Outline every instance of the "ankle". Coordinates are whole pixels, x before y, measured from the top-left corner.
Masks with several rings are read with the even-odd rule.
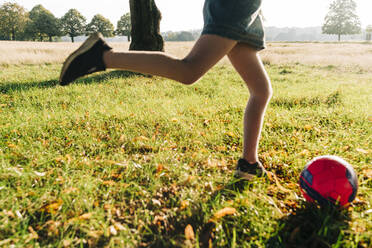
[[[258,163],[260,161],[256,158],[254,158],[242,157],[242,159],[244,159],[247,163],[252,164]]]

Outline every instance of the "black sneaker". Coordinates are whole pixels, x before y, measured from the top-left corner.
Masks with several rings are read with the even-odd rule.
[[[255,177],[262,177],[264,174],[265,176],[266,171],[260,162],[257,162],[253,164],[251,164],[244,159],[242,158],[243,159],[239,159],[235,174],[235,177],[247,180],[251,180]]]
[[[59,81],[61,85],[67,85],[78,78],[92,73],[100,71],[105,71],[106,67],[103,61],[103,53],[112,49],[103,39],[103,36],[99,33],[95,33],[90,36],[78,49],[67,58],[63,65]]]

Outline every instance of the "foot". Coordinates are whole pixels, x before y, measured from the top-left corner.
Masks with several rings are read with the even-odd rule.
[[[78,78],[92,73],[100,71],[105,71],[106,67],[103,61],[103,53],[112,49],[103,39],[103,36],[99,33],[95,33],[90,36],[78,49],[67,58],[63,65],[59,81],[61,85],[67,85]]]
[[[242,158],[243,159],[239,159],[235,174],[235,177],[247,180],[251,180],[255,177],[262,177],[266,172],[266,171],[260,162],[258,162],[251,164],[249,162]]]

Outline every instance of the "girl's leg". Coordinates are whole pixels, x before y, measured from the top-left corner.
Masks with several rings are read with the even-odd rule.
[[[250,163],[258,162],[258,146],[260,134],[262,127],[265,110],[272,94],[271,84],[267,73],[257,52],[247,44],[239,43],[229,52],[228,56],[231,62],[237,71],[241,76],[245,82],[250,92],[250,97],[245,111],[244,120],[244,137],[243,158]]]
[[[180,82],[184,84],[191,84],[195,82],[223,57],[230,52],[237,42],[232,40],[213,35],[202,35],[196,43],[190,53],[184,59],[179,59],[162,52],[131,51],[127,52],[119,52],[108,51],[104,53],[103,59],[107,68],[121,69],[159,76],[169,78]]]

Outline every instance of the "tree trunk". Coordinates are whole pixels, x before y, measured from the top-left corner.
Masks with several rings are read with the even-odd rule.
[[[74,43],[74,36],[70,36],[71,38],[72,43]]]
[[[154,0],[130,0],[131,23],[132,27],[131,32],[132,41],[130,45],[130,50],[136,50],[159,51],[164,51],[164,42],[162,37],[160,34],[160,26],[161,14],[156,5]]]
[[[12,29],[12,36],[11,40],[14,41],[16,40],[15,29]]]
[[[338,34],[338,42],[342,41],[341,40],[341,34]]]

